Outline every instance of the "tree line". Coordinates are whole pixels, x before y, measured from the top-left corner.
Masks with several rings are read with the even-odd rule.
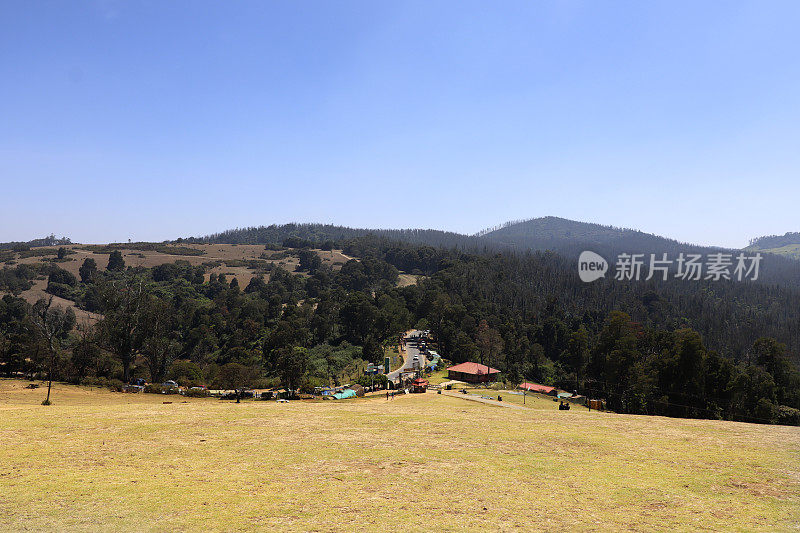
[[[661,282],[619,283],[609,279],[586,285],[579,280],[571,262],[556,253],[480,253],[400,242],[371,235],[338,240],[333,244],[355,258],[336,270],[323,264],[310,247],[291,250],[301,258],[297,273],[274,267],[267,277],[258,274],[244,287],[223,275],[207,274],[204,267],[179,261],[150,268],[127,268],[120,252],[114,249],[104,266],[87,258],[76,277],[52,264],[46,289],[102,316],[94,325],[70,328],[70,311],[51,306],[43,315],[14,295],[5,295],[0,306],[0,372],[7,375],[50,376],[78,383],[141,377],[156,382],[174,378],[184,384],[228,388],[244,383],[307,391],[319,386],[355,379],[366,362],[383,363],[384,349],[411,327],[431,329],[443,355],[454,362],[478,361],[499,369],[509,383],[532,380],[607,400],[609,407],[619,412],[786,423],[800,423],[800,376],[792,357],[800,345],[800,294],[787,288],[748,283]],[[397,287],[399,270],[422,276],[416,285]]]

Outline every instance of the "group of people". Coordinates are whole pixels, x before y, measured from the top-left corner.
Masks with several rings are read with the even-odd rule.
[[[570,403],[566,401],[562,400],[561,399],[559,406],[559,410],[570,410]]]

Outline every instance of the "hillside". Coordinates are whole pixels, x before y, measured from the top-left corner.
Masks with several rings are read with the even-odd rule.
[[[79,269],[86,259],[94,260],[100,269],[105,269],[111,251],[117,250],[121,253],[126,266],[136,269],[148,269],[178,262],[196,267],[202,267],[205,282],[213,276],[223,275],[230,280],[235,279],[241,287],[246,287],[254,277],[260,276],[269,279],[269,271],[276,266],[294,273],[299,263],[297,256],[291,249],[281,250],[266,250],[263,245],[209,244],[187,244],[176,246],[154,243],[134,243],[98,245],[71,244],[57,241],[67,252],[63,259],[57,259],[58,248],[48,245],[41,247],[31,247],[31,243],[38,244],[47,239],[39,239],[13,249],[9,247],[0,252],[0,297],[5,293],[15,293],[32,304],[39,299],[47,297],[48,273],[52,268],[57,267],[66,271],[76,278],[80,277]],[[12,290],[4,284],[3,273],[27,266],[32,268],[29,287],[24,287],[20,290]],[[74,301],[55,295],[54,302],[58,305],[73,308],[80,323],[97,321],[99,315],[82,308]],[[317,250],[313,252],[320,257],[321,263],[337,270],[351,258],[336,250]],[[411,284],[415,281],[413,277],[407,275],[401,283]]]
[[[604,278],[587,285],[578,277],[574,261],[559,253],[466,253],[460,249],[414,245],[373,235],[310,247],[297,236],[283,242],[297,247],[258,244],[132,243],[12,251],[0,273],[0,287],[24,298],[3,297],[0,307],[0,368],[8,376],[47,371],[36,332],[29,327],[32,320],[44,320],[28,305],[46,292],[64,299],[55,301],[96,315],[96,330],[87,338],[63,333],[63,362],[58,375],[75,383],[94,378],[128,381],[133,375],[160,382],[166,377],[200,385],[222,384],[244,367],[249,378],[273,386],[296,387],[308,391],[339,378],[339,370],[382,361],[385,349],[409,328],[430,329],[442,354],[455,363],[475,360],[485,353],[510,383],[531,380],[608,399],[609,408],[617,412],[800,424],[800,375],[794,365],[800,361],[800,290],[763,283],[680,279],[628,281]],[[128,310],[144,308],[147,313],[131,315]],[[135,324],[116,330],[118,322]]]
[[[344,246],[346,242],[368,237],[385,241],[461,250],[465,252],[482,254],[505,253],[523,253],[531,251],[553,251],[574,262],[581,252],[588,249],[598,253],[611,261],[621,253],[665,254],[674,259],[680,253],[708,254],[722,252],[734,254],[738,251],[689,244],[636,230],[570,220],[556,217],[543,217],[523,221],[513,222],[472,235],[428,229],[400,229],[396,230],[355,228],[318,224],[294,224],[263,226],[230,230],[208,236],[180,239],[175,242],[233,244],[282,244],[288,239],[299,239],[317,247],[326,242]],[[758,283],[771,285],[775,283],[800,289],[800,263],[782,255],[770,255],[763,257]]]
[[[0,527],[4,530],[261,530],[336,531],[351,528],[421,531],[558,530],[780,531],[792,529],[800,512],[800,483],[796,471],[800,432],[795,428],[727,422],[628,416],[582,410],[558,411],[556,402],[536,409],[503,409],[428,392],[387,401],[383,397],[337,401],[242,402],[169,397],[147,394],[123,394],[58,384],[54,390],[55,404],[45,410],[40,405],[42,390],[24,390],[22,381],[0,380],[0,434],[4,460],[0,468]]]
[[[745,249],[749,251],[756,251],[780,255],[796,259],[800,259],[800,232],[788,233],[782,236],[775,235],[762,237],[751,240],[750,245]]]
[[[570,220],[556,217],[543,217],[533,219],[506,223],[500,227],[485,231],[478,234],[482,241],[509,249],[520,251],[540,251],[549,250],[561,254],[570,259],[576,259],[583,250],[591,250],[611,259],[621,253],[663,254],[676,255],[681,252],[688,253],[709,253],[719,251],[718,248],[703,247],[689,244],[636,230]]]
[[[583,222],[550,216],[525,220],[508,222],[499,227],[479,232],[478,235],[496,240],[506,240],[516,243],[521,239],[532,238],[554,240],[571,240],[601,244],[607,244],[626,239],[645,237],[660,241],[665,239],[636,230]]]

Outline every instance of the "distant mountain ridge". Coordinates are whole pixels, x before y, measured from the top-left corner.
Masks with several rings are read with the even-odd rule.
[[[537,218],[509,221],[500,225],[480,231],[475,236],[481,237],[485,236],[498,235],[518,234],[522,231],[526,232],[535,231],[542,237],[546,236],[555,237],[574,237],[580,235],[595,237],[615,237],[629,233],[644,233],[638,230],[594,223],[577,221],[553,216],[546,216]]]
[[[718,249],[711,247],[702,247],[632,229],[582,222],[549,216],[504,224],[500,228],[480,233],[482,238],[523,248],[540,249],[551,249],[563,252],[573,251],[580,247],[597,246],[622,251],[647,253],[668,252],[678,248],[683,249]]]
[[[372,235],[415,244],[425,244],[433,246],[504,249],[524,249],[562,251],[573,248],[574,244],[612,246],[634,251],[680,247],[685,248],[715,250],[720,248],[696,246],[636,230],[547,216],[538,218],[510,222],[470,235],[432,229],[382,229],[356,228],[314,223],[294,223],[233,229],[205,236],[182,239],[186,242],[203,242],[237,244],[278,244],[292,236],[313,242],[338,241]]]
[[[282,244],[287,238],[299,238],[313,243],[342,242],[367,236],[410,244],[481,253],[498,253],[505,252],[524,253],[540,251],[554,252],[570,260],[576,260],[583,250],[592,250],[612,262],[620,253],[655,254],[660,258],[664,253],[673,260],[681,253],[707,254],[721,252],[733,253],[739,250],[694,245],[636,230],[583,222],[549,216],[509,223],[471,235],[428,229],[377,229],[357,228],[320,224],[287,224],[235,229],[207,236],[188,238],[184,242],[243,244]],[[800,287],[800,261],[779,255],[766,255],[762,262],[760,283],[775,283]]]

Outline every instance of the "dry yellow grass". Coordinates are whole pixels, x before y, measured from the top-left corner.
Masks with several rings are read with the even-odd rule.
[[[402,273],[398,275],[398,279],[396,285],[399,287],[404,287],[417,284],[424,276]]]
[[[431,393],[397,398],[307,403],[246,402],[239,405],[215,400],[184,400],[154,395],[124,395],[57,385],[50,408],[40,406],[43,390],[23,391],[21,382],[0,380],[0,530],[292,530],[296,531],[383,530],[545,530],[644,531],[796,530],[800,515],[800,430],[795,428],[543,409],[502,409]]]

